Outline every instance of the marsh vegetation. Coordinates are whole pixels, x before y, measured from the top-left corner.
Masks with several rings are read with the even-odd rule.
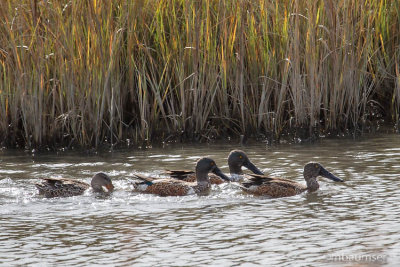
[[[370,126],[379,116],[394,123],[399,122],[400,84],[400,2],[379,0],[365,1],[318,1],[274,0],[166,1],[124,1],[120,0],[100,1],[62,1],[10,0],[0,5],[0,138],[3,146],[36,147],[40,146],[75,145],[90,147],[105,143],[112,144],[159,140],[197,140],[238,135],[242,134],[278,138],[287,131],[302,129],[309,135],[323,133],[356,132]]]

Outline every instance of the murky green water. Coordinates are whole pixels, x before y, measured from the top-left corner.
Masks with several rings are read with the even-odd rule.
[[[331,139],[312,144],[282,145],[269,147],[262,143],[255,143],[243,148],[255,164],[267,174],[289,178],[304,183],[302,176],[303,165],[309,161],[317,161],[346,182],[336,183],[320,178],[320,190],[314,193],[279,199],[266,199],[244,194],[231,184],[216,186],[210,196],[161,197],[131,193],[131,173],[159,174],[165,169],[193,168],[197,158],[207,155],[214,158],[223,171],[228,172],[226,160],[229,150],[239,147],[234,144],[190,145],[172,145],[162,148],[122,151],[89,156],[71,152],[58,154],[52,153],[33,156],[23,152],[8,150],[0,152],[0,261],[2,266],[21,265],[53,266],[122,265],[153,266],[238,266],[243,265],[282,266],[400,266],[400,207],[400,135],[389,134],[357,139]],[[82,196],[67,198],[46,199],[37,196],[34,184],[39,177],[60,177],[75,178],[89,182],[92,175],[100,170],[112,176],[116,190],[110,198],[98,198],[89,191]]]

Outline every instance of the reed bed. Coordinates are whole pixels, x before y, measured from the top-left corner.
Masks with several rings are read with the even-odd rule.
[[[58,145],[92,147],[107,143],[111,145],[156,140],[203,140],[218,137],[245,135],[279,137],[292,129],[305,129],[308,134],[333,132],[360,131],[380,113],[394,122],[399,122],[400,89],[400,2],[379,0],[361,1],[235,0],[205,1],[159,0],[62,1],[10,0],[0,5],[0,136],[3,146],[34,147]]]

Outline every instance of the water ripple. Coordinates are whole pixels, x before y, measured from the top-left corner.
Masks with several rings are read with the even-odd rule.
[[[399,135],[386,135],[357,140],[324,140],[315,145],[285,145],[267,148],[252,143],[245,149],[253,162],[268,174],[287,177],[303,184],[302,167],[308,161],[317,160],[333,173],[344,179],[346,183],[334,183],[325,179],[320,179],[320,190],[314,193],[300,195],[288,198],[274,199],[253,196],[242,192],[233,184],[214,186],[211,194],[207,196],[161,197],[132,192],[132,173],[161,176],[164,169],[193,169],[195,161],[202,156],[211,154],[223,171],[228,172],[226,161],[227,151],[235,147],[229,144],[219,144],[215,147],[199,146],[115,152],[111,155],[84,156],[77,154],[61,156],[46,155],[33,157],[2,151],[0,155],[0,254],[3,265],[128,265],[151,266],[157,265],[170,266],[244,265],[249,266],[277,265],[294,266],[340,266],[347,263],[332,261],[332,255],[383,255],[387,266],[396,266],[400,260],[400,229],[398,225],[400,185],[399,175],[400,149]],[[93,174],[101,170],[109,174],[113,180],[116,190],[110,197],[95,196],[90,189],[84,195],[68,198],[47,199],[37,196],[34,185],[40,177],[67,177],[89,182]]]

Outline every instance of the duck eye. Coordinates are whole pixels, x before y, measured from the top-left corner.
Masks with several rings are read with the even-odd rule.
[[[240,155],[239,158],[242,159],[243,157],[244,156]]]
[[[315,167],[316,168],[320,167],[316,164]]]
[[[213,162],[211,162],[210,165],[213,166],[216,164]]]

